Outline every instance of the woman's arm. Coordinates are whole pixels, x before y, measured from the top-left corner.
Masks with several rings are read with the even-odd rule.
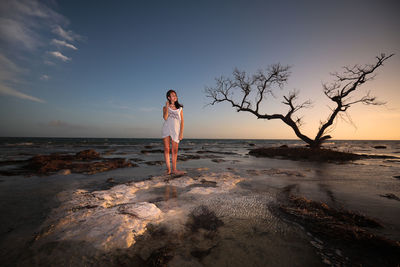
[[[168,116],[168,106],[169,102],[167,101],[165,106],[163,108],[163,116],[164,120],[167,120]]]
[[[183,138],[184,122],[183,114],[183,110],[182,109],[180,115],[181,119],[180,128],[179,140],[182,140]]]

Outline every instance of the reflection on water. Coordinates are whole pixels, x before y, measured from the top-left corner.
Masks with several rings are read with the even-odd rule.
[[[169,185],[167,185],[165,189],[165,201],[168,201],[170,198],[177,199],[177,191],[176,187]],[[171,192],[172,190],[172,194]],[[171,198],[170,196],[171,194]]]

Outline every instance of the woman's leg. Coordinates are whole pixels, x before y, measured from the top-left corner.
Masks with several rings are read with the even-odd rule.
[[[184,172],[180,171],[177,170],[176,165],[177,160],[178,150],[179,143],[177,143],[172,140],[172,169],[172,173],[177,174],[184,174]]]
[[[172,158],[172,172],[175,173],[177,171],[176,168],[177,154],[178,150],[178,146],[179,144],[175,142],[172,140],[171,139],[172,145],[172,152],[171,150]]]
[[[171,173],[170,160],[170,136],[163,138],[164,148],[164,156],[167,168],[167,169],[166,173],[169,174]]]

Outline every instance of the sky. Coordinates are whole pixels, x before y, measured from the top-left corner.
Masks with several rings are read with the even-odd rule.
[[[377,69],[377,76],[363,85],[354,97],[361,96],[369,91],[387,104],[380,106],[367,106],[360,103],[349,108],[346,116],[337,119],[330,135],[335,139],[400,140],[400,28],[400,1],[257,1],[253,0],[239,1],[75,1],[1,0],[0,5],[0,137],[84,137],[125,138],[161,138],[162,108],[166,101],[165,93],[173,88],[183,106],[184,138],[283,139],[297,139],[292,129],[279,120],[261,120],[249,113],[235,111],[228,102],[208,105],[212,100],[206,97],[205,88],[216,86],[215,78],[222,76],[231,77],[235,68],[253,74],[275,63],[291,66],[291,74],[287,83],[282,89],[275,88],[275,97],[267,97],[261,106],[264,113],[287,113],[287,107],[282,103],[284,95],[295,89],[299,91],[299,101],[313,100],[313,107],[299,112],[305,123],[300,130],[312,138],[316,135],[320,121],[325,121],[334,105],[323,93],[322,84],[334,81],[331,73],[343,71],[343,66],[374,64],[381,53],[396,54]]]

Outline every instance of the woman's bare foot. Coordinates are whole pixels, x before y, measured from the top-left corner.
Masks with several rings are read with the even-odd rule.
[[[187,173],[184,171],[174,170],[176,171],[171,172],[176,175],[182,175]]]
[[[164,175],[170,175],[171,173],[171,171],[169,170],[165,170],[164,173]]]

